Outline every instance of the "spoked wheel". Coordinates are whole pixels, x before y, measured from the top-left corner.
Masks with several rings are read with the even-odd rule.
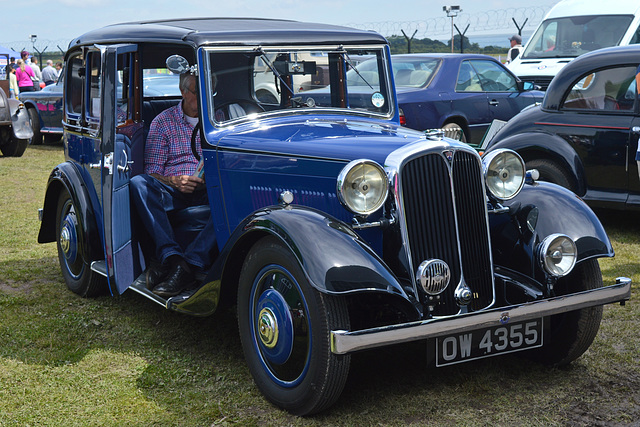
[[[560,366],[568,364],[579,357],[589,348],[596,336],[601,322],[603,310],[603,306],[595,306],[551,316],[549,334],[543,347],[527,352],[531,358],[540,362],[551,365]],[[600,268],[597,260],[591,259],[577,264],[573,271],[567,276],[559,280],[555,287],[556,295],[561,295],[594,289],[603,286]]]
[[[445,132],[445,136],[458,140],[465,143],[467,142],[466,136],[462,127],[455,123],[446,123],[442,128]]]
[[[267,237],[258,242],[252,249],[244,263],[239,282],[238,301],[238,323],[244,354],[250,370],[259,389],[273,403],[297,415],[305,415],[318,412],[332,404],[339,397],[346,381],[350,363],[350,356],[332,354],[330,347],[330,331],[337,329],[349,330],[349,320],[345,300],[320,293],[309,284],[295,257],[279,240],[273,237]]]
[[[68,192],[64,191],[60,195],[58,201],[58,208],[56,220],[57,245],[59,261],[64,278],[68,288],[75,293],[85,297],[98,295],[104,287],[104,279],[90,268],[90,259],[86,243],[86,238],[83,227],[78,217],[76,207]]]

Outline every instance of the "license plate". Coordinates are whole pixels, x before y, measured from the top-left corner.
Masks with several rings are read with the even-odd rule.
[[[444,366],[468,361],[483,358],[539,347],[543,345],[543,335],[542,318],[529,321],[504,325],[485,329],[476,330],[454,335],[436,338],[436,366]]]

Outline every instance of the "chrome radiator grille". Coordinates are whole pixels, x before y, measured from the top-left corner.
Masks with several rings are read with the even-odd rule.
[[[473,311],[489,306],[494,297],[490,250],[487,223],[486,209],[479,162],[473,154],[458,150],[453,156],[450,167],[446,158],[439,154],[428,154],[411,160],[402,167],[400,175],[406,234],[411,255],[411,263],[414,271],[424,259],[440,259],[446,262],[451,270],[451,284],[441,295],[441,304],[436,308],[435,315],[447,315],[457,313],[459,309],[452,294],[463,276],[467,285],[471,288],[474,297],[470,307]]]

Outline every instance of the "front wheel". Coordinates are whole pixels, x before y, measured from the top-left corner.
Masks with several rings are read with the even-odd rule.
[[[553,183],[566,188],[576,193],[577,189],[573,183],[573,180],[567,171],[555,162],[547,159],[535,159],[530,161],[526,162],[526,169],[537,169],[540,175],[539,180]]]
[[[551,316],[549,320],[549,334],[543,347],[539,349],[533,350],[529,353],[532,359],[549,365],[560,366],[568,364],[582,355],[591,345],[597,334],[602,317],[603,306],[595,306]],[[585,291],[602,287],[603,283],[599,265],[597,259],[591,259],[577,264],[573,271],[566,277],[559,279],[555,287],[556,295],[565,295],[571,293]]]
[[[28,108],[29,117],[30,121],[33,132],[32,145],[41,145],[43,141],[43,136],[41,132],[40,119],[37,110],[34,108]]]
[[[103,277],[91,270],[89,252],[86,245],[87,239],[73,200],[67,191],[63,191],[59,196],[56,220],[56,229],[58,256],[63,276],[68,288],[73,292],[84,297],[96,296],[105,288]]]
[[[347,378],[351,356],[332,354],[330,346],[330,331],[338,329],[349,330],[349,317],[344,299],[320,293],[309,284],[298,262],[291,252],[276,237],[267,237],[259,241],[251,250],[244,263],[240,277],[238,295],[238,324],[245,358],[256,384],[268,400],[296,415],[307,415],[321,411],[335,402],[341,393]]]

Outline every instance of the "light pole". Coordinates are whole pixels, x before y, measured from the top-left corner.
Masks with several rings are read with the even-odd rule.
[[[32,44],[32,52],[35,52],[35,43],[37,39],[37,35],[33,34],[30,35],[30,40]]]
[[[443,6],[443,11],[446,12],[447,16],[451,18],[451,51],[453,54],[454,48],[454,35],[453,31],[454,27],[453,20],[462,10],[457,4],[456,6]]]

